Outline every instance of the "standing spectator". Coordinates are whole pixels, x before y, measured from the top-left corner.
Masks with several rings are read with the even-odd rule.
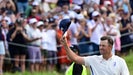
[[[40,31],[41,35],[42,35],[41,44],[41,51],[42,61],[40,65],[40,69],[41,71],[46,70],[46,65],[47,65],[46,61],[47,55],[47,40],[48,42],[47,38],[48,40],[47,35],[45,32],[46,27],[48,23],[48,21],[46,25],[46,22],[44,27],[44,22],[43,21],[39,21],[38,23],[37,21],[37,26]]]
[[[1,29],[4,36],[5,42],[4,40],[5,45],[5,49],[8,54],[8,43],[6,39],[7,39],[7,34],[9,30],[9,25],[8,25],[6,20],[3,19],[1,22]]]
[[[105,31],[105,35],[106,35],[110,36],[113,40],[114,41],[117,34],[116,29],[114,27],[112,18],[108,17],[106,18]],[[115,47],[114,49],[115,45],[114,43],[112,50],[112,54],[115,54]]]
[[[78,51],[82,54],[83,53],[87,53],[88,51],[88,53],[92,51],[92,48],[90,48],[91,46],[88,42],[90,41],[91,33],[91,29],[88,27],[87,22],[85,19],[80,19],[82,20],[79,20],[80,27],[79,28],[79,32],[78,41],[79,43],[83,43],[84,41],[84,44],[79,44],[79,47],[80,51]],[[87,43],[86,44],[86,42],[87,42]]]
[[[78,28],[79,30],[79,24],[77,19],[73,18],[71,18],[71,23],[69,28],[70,34],[70,44],[76,48],[79,49],[78,44],[78,39],[79,33]]]
[[[17,0],[16,4],[17,2],[17,8],[19,13],[25,13],[26,10],[28,6],[28,0]]]
[[[16,10],[15,4],[11,1],[13,0],[10,0],[6,2],[6,6],[5,7],[7,16],[11,18],[11,23],[15,23],[15,18],[14,20],[15,16]]]
[[[25,62],[26,56],[27,50],[26,52],[26,47],[25,47],[18,45],[14,45],[13,43],[17,44],[25,45],[26,43],[27,38],[26,33],[24,29],[23,24],[22,25],[23,20],[19,18],[19,19],[16,20],[15,25],[9,32],[8,34],[8,38],[9,42],[10,42],[13,44],[9,44],[9,49],[11,53],[12,51],[13,58],[15,58],[13,66],[15,66],[13,68],[13,72],[19,71],[22,72],[20,71],[24,72],[25,70]]]
[[[39,3],[36,1],[35,0],[32,4],[32,9],[36,10],[36,13],[39,15],[41,15],[43,12],[41,8]]]
[[[113,21],[113,24],[117,34],[116,34],[114,42],[115,44],[115,48],[114,46],[115,50],[116,55],[120,55],[121,48],[121,44],[120,37],[121,37],[120,30],[120,23],[118,23],[116,14],[115,13],[111,13],[110,15],[109,13],[109,17],[111,17]]]
[[[36,9],[32,9],[28,18],[28,20],[32,18],[36,18],[38,21],[41,20],[40,16],[37,11]]]
[[[122,46],[128,44],[132,43],[131,42],[131,40],[129,36],[130,35],[122,35],[128,33],[129,33],[129,29],[131,29],[131,23],[129,19],[129,13],[125,12],[123,12],[123,15],[121,21],[122,26],[121,27],[120,31],[122,36],[121,37],[121,44]],[[121,52],[122,52],[123,55],[127,55],[130,49],[130,46],[122,48]]]
[[[39,66],[41,62],[41,53],[40,49],[41,43],[41,39],[42,37],[40,32],[38,28],[37,27],[37,19],[35,18],[31,18],[29,21],[30,27],[27,31],[28,38],[31,40],[28,42],[28,49],[29,59],[31,60],[30,63],[30,70],[31,72],[38,71],[39,71]]]
[[[73,12],[69,10],[69,6],[66,4],[62,6],[62,12],[61,13],[63,17],[63,19],[68,18],[70,19],[72,17],[75,17],[75,15],[74,12]],[[74,15],[74,16],[73,16],[73,15]]]
[[[3,68],[2,70],[3,66],[3,61],[5,53],[5,47],[4,42],[5,38],[4,40],[4,35],[3,35],[1,27],[0,28],[0,75],[3,75]]]
[[[6,6],[5,7],[7,11],[7,15],[8,13],[9,15],[16,12],[16,8],[14,2],[13,4],[12,0],[8,0],[6,3]]]
[[[42,10],[43,14],[46,13],[51,10],[49,4],[44,0],[42,0],[41,3],[40,7]]]
[[[7,24],[10,24],[11,22],[11,18],[7,15],[7,11],[6,8],[1,8],[0,11],[1,9],[0,14],[1,14],[0,17],[0,21],[4,19],[7,20]]]
[[[92,20],[88,22],[88,24],[91,30],[92,34],[90,38],[91,43],[92,41],[93,49],[94,53],[92,54],[99,54],[99,50],[100,38],[103,36],[104,32],[104,27],[101,21],[100,13],[98,11],[94,11],[92,14],[93,19]]]
[[[66,51],[64,47],[62,46],[60,45],[62,45],[60,41],[60,40],[58,42],[58,56],[60,57],[64,57],[59,59],[58,58],[58,62],[59,66],[58,65],[59,71],[63,72],[66,71],[67,66],[69,65],[71,61],[66,57]],[[63,34],[63,32],[59,29],[58,28],[57,33],[58,37],[57,35],[58,39],[60,39],[61,39],[61,38]],[[69,47],[71,43],[70,42],[70,31],[68,29],[67,33],[67,37],[66,35],[68,41]],[[65,23],[67,26],[69,22],[66,22],[68,23]],[[65,21],[65,20],[64,19],[64,21]]]
[[[48,48],[47,46],[48,54],[47,58],[48,57],[47,63],[48,69],[49,71],[53,71],[55,66],[57,63],[57,59],[55,59],[57,57],[57,33],[55,28],[56,28],[55,20],[50,20],[49,18],[49,24],[47,25],[49,25],[47,29],[46,28],[45,32],[47,35],[47,44]],[[55,58],[53,59],[49,59],[51,58]]]

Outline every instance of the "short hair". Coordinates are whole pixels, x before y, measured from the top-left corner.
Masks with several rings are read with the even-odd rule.
[[[113,46],[114,41],[113,40],[110,36],[102,36],[101,38],[102,42],[103,40],[107,40],[109,42],[107,43]]]

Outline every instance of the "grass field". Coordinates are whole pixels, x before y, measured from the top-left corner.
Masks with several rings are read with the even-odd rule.
[[[13,74],[15,73],[11,74],[13,73],[4,73],[4,75],[63,75],[65,74],[58,73],[54,71],[55,72],[48,72],[44,71],[46,72],[38,72],[32,73],[28,72],[22,73],[17,73]],[[129,69],[130,73],[130,75],[133,75],[133,52],[132,52],[127,56],[122,58],[124,58],[125,59]]]

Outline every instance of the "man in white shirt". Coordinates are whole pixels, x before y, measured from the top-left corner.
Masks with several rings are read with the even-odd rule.
[[[91,75],[129,75],[128,67],[127,66],[125,60],[115,55],[113,55],[111,51],[112,51],[113,43],[113,39],[111,37],[107,36],[102,36],[104,37],[101,37],[100,45],[99,47],[101,55],[100,56],[94,55],[96,56],[92,56],[82,57],[77,55],[73,52],[72,52],[67,44],[67,41],[65,37],[62,38],[61,41],[66,50],[67,54],[70,59],[76,63],[81,64],[83,64],[89,67],[90,67],[91,71]]]
[[[103,25],[101,21],[100,12],[96,11],[95,10],[92,14],[93,19],[92,20],[88,22],[88,28],[89,26],[92,32],[92,36],[91,34],[90,40],[92,44],[93,48],[93,52],[95,52],[92,54],[96,54],[99,55],[99,49],[100,39],[103,35],[104,33],[104,29]]]

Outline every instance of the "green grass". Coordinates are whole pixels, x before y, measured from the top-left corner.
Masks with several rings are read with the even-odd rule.
[[[36,72],[32,73],[28,72],[22,73],[14,73],[16,74],[12,73],[4,73],[4,75],[63,75],[65,74],[58,73],[54,71],[55,72],[49,72],[46,71],[42,72]],[[133,75],[133,52],[132,52],[127,56],[122,58],[126,59],[125,60],[128,66],[129,72],[130,70],[130,75]]]
[[[37,72],[29,73],[31,72],[19,73],[20,72],[12,73],[4,73],[4,75],[64,75],[59,73],[58,73],[54,71],[55,72],[48,72],[44,71],[46,72]]]
[[[130,72],[130,75],[133,75],[133,52],[131,53],[127,56],[123,58],[126,60],[126,61],[128,68]]]

